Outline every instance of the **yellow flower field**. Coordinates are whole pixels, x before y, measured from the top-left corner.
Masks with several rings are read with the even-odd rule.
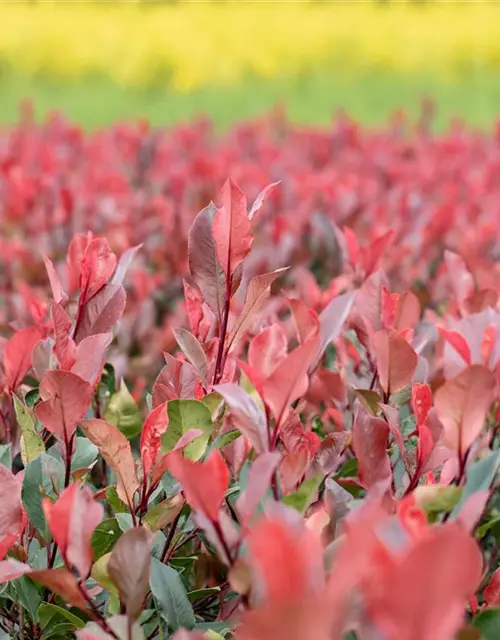
[[[369,70],[389,70],[405,74],[419,72],[436,74],[445,81],[477,69],[500,69],[499,3],[474,1],[469,3],[435,2],[422,6],[418,3],[330,2],[206,2],[148,3],[116,2],[86,2],[0,3],[0,70],[28,75],[38,75],[64,81],[99,75],[125,86],[167,86],[180,91],[216,84],[234,83],[253,77],[268,79],[306,74],[311,68],[349,74]]]

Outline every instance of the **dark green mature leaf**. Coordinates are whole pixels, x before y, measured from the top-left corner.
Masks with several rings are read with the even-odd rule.
[[[467,480],[460,500],[451,513],[450,519],[457,518],[462,508],[469,497],[474,493],[478,491],[488,491],[497,473],[500,463],[500,451],[496,451],[484,459],[475,462],[468,468],[467,475]]]
[[[243,434],[237,429],[233,429],[218,435],[214,440],[211,445],[210,449],[218,449],[220,450],[227,446],[240,437]]]
[[[497,640],[500,636],[500,608],[490,608],[475,616],[472,624],[481,631],[483,640]]]
[[[116,519],[114,518],[102,521],[96,528],[93,533],[91,542],[94,555],[94,560],[96,560],[110,551],[120,536],[122,535],[122,531]]]
[[[284,497],[282,500],[283,503],[294,508],[301,513],[304,513],[310,505],[323,479],[323,475],[316,475],[304,481],[297,491]]]
[[[153,559],[151,566],[150,584],[151,590],[158,603],[162,615],[171,630],[175,631],[180,628],[193,629],[196,623],[194,613],[183,585],[178,573],[170,566],[162,564],[160,561]]]
[[[27,465],[24,474],[21,497],[23,504],[29,519],[44,539],[48,539],[48,528],[42,506],[42,496],[41,489],[44,485],[44,481],[42,469],[42,457],[39,456]]]
[[[162,452],[169,452],[174,448],[181,436],[191,429],[198,429],[202,431],[204,435],[201,435],[185,448],[185,456],[193,460],[197,460],[202,456],[206,449],[207,444],[212,432],[212,422],[210,410],[201,402],[195,400],[188,399],[184,400],[173,400],[168,403],[167,407],[169,422],[167,430],[162,436]]]
[[[22,576],[14,582],[17,600],[28,613],[33,621],[38,622],[38,609],[42,601],[42,588],[29,579],[27,576]]]
[[[27,392],[24,399],[26,404],[29,408],[34,408],[34,407],[40,399],[40,395],[38,387]]]
[[[187,594],[188,598],[191,602],[194,602],[210,595],[215,595],[220,593],[220,587],[213,587],[207,588],[198,589],[191,591]]]
[[[51,603],[42,603],[38,609],[38,618],[42,629],[48,628],[49,624],[51,629],[55,622],[65,621],[71,623],[73,628],[82,628],[85,626],[85,622],[80,618],[67,609]]]
[[[113,394],[110,400],[104,416],[105,420],[116,427],[129,439],[133,439],[141,432],[142,420],[140,409],[122,379],[119,391]]]

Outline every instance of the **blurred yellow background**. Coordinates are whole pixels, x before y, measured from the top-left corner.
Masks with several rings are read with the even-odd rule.
[[[389,76],[406,84],[410,77],[423,78],[430,84],[459,85],[480,77],[497,85],[500,71],[500,5],[496,2],[380,2],[332,1],[279,2],[0,2],[0,73],[8,94],[12,83],[36,94],[38,82],[47,82],[61,86],[93,81],[108,83],[115,92],[153,90],[187,94],[205,89],[252,86],[256,83],[301,82],[311,76],[321,77],[321,83],[362,83],[367,75],[382,74],[382,85]]]

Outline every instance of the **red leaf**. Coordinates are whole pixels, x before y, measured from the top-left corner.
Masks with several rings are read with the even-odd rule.
[[[251,368],[254,369],[258,376],[262,381],[270,375],[283,361],[287,356],[287,338],[285,332],[280,324],[276,323],[264,329],[251,340],[248,351],[248,362]]]
[[[30,327],[16,332],[13,335],[5,344],[4,359],[5,385],[11,391],[15,391],[21,382],[31,366],[31,357],[32,351],[37,342],[43,337],[37,327]]]
[[[387,452],[389,429],[388,424],[383,420],[370,415],[364,408],[359,408],[354,421],[352,432],[352,446],[358,461],[358,473],[360,481],[364,487],[368,489],[380,482],[388,479],[392,476],[390,461]]]
[[[252,245],[253,237],[251,230],[251,223],[248,216],[246,199],[243,193],[233,181],[229,179],[223,185],[220,195],[221,207],[217,210],[213,219],[212,226],[218,260],[224,270],[227,280],[231,279],[235,271],[250,251]]]
[[[309,380],[307,373],[315,359],[318,352],[319,336],[317,335],[299,346],[286,357],[263,383],[262,388],[262,396],[276,420],[276,428],[285,419],[290,405],[307,391]]]
[[[453,638],[462,624],[467,600],[474,592],[480,580],[482,571],[482,557],[479,549],[472,537],[459,527],[451,523],[443,526],[435,526],[408,551],[401,560],[385,564],[381,574],[372,579],[372,592],[368,594],[368,606],[371,616],[384,635],[401,640],[435,640],[439,638]],[[457,571],[457,558],[460,558],[460,570]]]
[[[106,360],[106,351],[111,342],[113,337],[111,333],[103,333],[89,336],[81,341],[76,348],[76,360],[70,371],[77,375],[94,387],[100,379]]]
[[[28,565],[12,559],[0,561],[0,584],[14,580],[20,576],[28,574],[34,580],[41,583],[56,594],[63,598],[68,603],[85,611],[87,610],[86,602],[78,586],[78,582],[71,572],[64,568],[40,570],[34,570]]]
[[[126,304],[126,294],[124,288],[117,285],[109,284],[105,286],[85,304],[82,321],[75,337],[75,340],[77,344],[87,337],[92,335],[109,333],[111,331],[122,315]]]
[[[130,444],[125,435],[114,426],[109,424],[103,420],[94,419],[82,420],[80,424],[89,440],[98,447],[103,458],[116,475],[118,480],[117,491],[120,498],[129,506],[133,506],[133,497],[139,486]]]
[[[117,262],[116,255],[112,252],[106,239],[104,238],[95,238],[89,242],[85,250],[81,266],[80,279],[80,287],[84,300],[88,300],[93,296],[109,281],[115,270]]]
[[[92,395],[92,387],[78,376],[70,372],[62,371],[48,371],[41,381],[39,389],[40,395],[43,401],[36,405],[35,411],[38,418],[46,429],[52,433],[56,438],[66,443],[70,441],[76,429],[77,422],[84,416],[90,404]]]
[[[268,195],[273,188],[280,184],[280,181],[277,181],[266,186],[258,195],[251,207],[248,213],[248,217],[251,222],[259,212],[263,205]]]
[[[471,365],[471,355],[470,348],[466,340],[463,335],[456,331],[448,330],[438,326],[438,330],[440,334],[455,350],[459,354],[466,364]]]
[[[165,402],[151,411],[146,420],[143,426],[140,442],[140,448],[144,477],[148,476],[161,448],[161,436],[167,430],[168,422],[167,403]]]
[[[121,599],[124,605],[128,616],[133,620],[137,619],[142,611],[144,598],[148,589],[153,539],[153,535],[143,527],[136,527],[126,531],[119,539],[115,545],[108,563],[108,570],[111,577],[118,587]]]
[[[222,396],[229,406],[233,426],[241,431],[241,432],[249,441],[257,454],[261,453],[268,450],[269,446],[266,423],[266,419],[263,411],[247,393],[240,387],[232,383],[214,386],[214,390]]]
[[[249,473],[247,485],[236,502],[236,507],[242,523],[247,525],[255,510],[267,493],[271,485],[271,481],[280,461],[281,455],[275,451],[273,452],[266,452],[260,455],[252,463]]]
[[[21,503],[21,496],[22,478],[13,474],[8,468],[0,464],[0,539],[9,534],[13,534],[18,535],[21,523],[22,516]]]
[[[208,364],[207,357],[200,343],[191,332],[181,328],[178,328],[173,330],[175,338],[180,348],[189,361],[197,371],[200,378],[203,382],[206,380],[208,371]]]
[[[270,288],[275,279],[282,275],[289,268],[283,268],[272,272],[256,276],[249,283],[243,308],[232,329],[228,341],[228,350],[233,345],[237,345],[239,341],[243,336],[254,320],[256,315],[262,307],[266,299],[270,298]]]
[[[69,294],[73,293],[79,289],[80,285],[80,279],[82,263],[84,258],[86,248],[92,237],[91,233],[87,234],[75,234],[72,239],[68,248],[67,258],[68,276],[69,281],[68,286],[68,290]]]
[[[397,331],[385,329],[374,334],[373,339],[373,347],[380,383],[384,393],[388,395],[399,391],[410,383],[418,363],[418,356],[409,344]]]
[[[276,518],[263,518],[252,530],[247,539],[250,554],[251,564],[257,574],[252,587],[252,595],[262,601],[275,604],[299,602],[304,597],[323,586],[324,575],[322,549],[320,540],[300,522],[294,526]]]
[[[333,341],[339,336],[343,326],[348,317],[356,295],[354,292],[348,292],[332,299],[329,303],[319,315],[319,322],[320,340],[314,366],[318,363],[329,343]]]
[[[500,606],[500,568],[498,568],[493,574],[490,579],[487,586],[483,589],[483,595],[484,599],[488,606]]]
[[[128,249],[121,255],[110,283],[114,285],[122,285],[126,274],[136,255],[143,245],[139,243],[139,245],[132,247]]]
[[[472,275],[467,268],[464,261],[460,255],[447,250],[444,253],[444,258],[456,299],[459,304],[462,305],[466,299],[474,293],[474,280]]]
[[[288,301],[292,312],[292,316],[299,343],[301,343],[307,340],[315,331],[318,325],[318,318],[316,312],[308,307],[302,300],[296,299],[289,299]]]
[[[195,396],[195,390],[199,380],[197,375],[191,364],[187,362],[182,362],[169,354],[165,354],[165,358],[167,363],[160,372],[154,384],[152,396],[153,404],[153,408],[168,400],[188,398]]]
[[[88,487],[81,488],[78,484],[72,484],[63,491],[54,505],[47,499],[42,502],[47,522],[66,564],[74,567],[82,578],[87,578],[90,573],[93,561],[93,553],[91,543],[92,534],[103,517],[103,506],[95,501],[93,495]]]
[[[217,320],[221,325],[226,299],[227,287],[226,276],[217,256],[216,245],[212,229],[212,224],[217,211],[216,206],[212,203],[198,214],[190,230],[188,245],[189,267],[192,276],[208,305],[216,315]]]
[[[481,433],[487,413],[492,403],[495,386],[495,377],[488,369],[480,365],[472,365],[467,368],[455,378],[447,381],[437,391],[435,395],[435,406],[439,419],[443,426],[446,443],[452,449],[462,458],[475,440]]]
[[[42,256],[46,269],[49,280],[50,285],[54,302],[58,304],[61,303],[66,296],[65,295],[58,275],[54,266],[52,262],[46,255]]]
[[[66,370],[70,370],[76,359],[76,346],[70,335],[71,326],[72,324],[71,319],[61,305],[53,302],[51,312],[55,335],[55,341],[54,352],[59,362],[61,369]]]
[[[172,475],[182,484],[186,500],[194,511],[198,511],[212,522],[217,522],[220,508],[229,485],[229,471],[219,450],[214,450],[204,462],[194,462],[184,457],[178,452],[172,452],[169,457],[169,469]]]
[[[416,422],[417,426],[425,423],[429,412],[432,407],[432,393],[430,387],[425,384],[417,382],[412,383],[412,400],[413,410],[415,414]]]
[[[203,318],[203,312],[201,295],[184,280],[183,283],[185,304],[191,331],[196,337],[198,334],[199,328]]]

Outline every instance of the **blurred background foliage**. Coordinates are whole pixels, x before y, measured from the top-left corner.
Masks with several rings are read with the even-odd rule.
[[[382,122],[398,106],[414,112],[423,94],[438,101],[438,123],[443,124],[452,116],[464,117],[473,124],[487,126],[494,120],[500,99],[500,4],[496,2],[395,1],[213,2],[122,2],[117,0],[105,2],[0,2],[0,121],[9,122],[16,118],[18,102],[25,97],[33,98],[40,114],[57,107],[87,126],[103,125],[120,118],[146,117],[156,124],[168,124],[206,112],[221,126],[243,117],[252,117],[282,102],[293,119],[314,123],[328,122],[334,109],[345,108],[352,116],[370,124]]]

